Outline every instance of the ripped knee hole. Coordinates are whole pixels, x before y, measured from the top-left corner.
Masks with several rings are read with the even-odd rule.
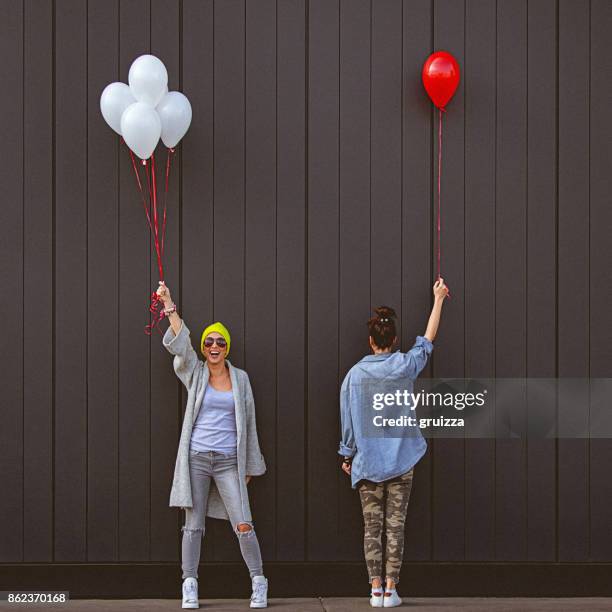
[[[250,524],[246,523],[239,523],[237,527],[237,530],[241,532],[247,532],[252,530],[252,526]]]

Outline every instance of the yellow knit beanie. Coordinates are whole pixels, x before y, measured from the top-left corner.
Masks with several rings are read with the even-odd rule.
[[[210,333],[215,332],[219,333],[227,342],[227,348],[225,357],[229,355],[231,340],[230,334],[228,330],[223,324],[219,322],[215,322],[204,329],[201,338],[201,351],[204,355],[204,340]]]

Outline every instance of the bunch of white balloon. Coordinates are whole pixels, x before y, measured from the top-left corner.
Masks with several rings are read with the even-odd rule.
[[[185,95],[177,91],[167,91],[168,76],[166,68],[161,60],[152,55],[142,55],[132,63],[128,76],[129,86],[121,82],[110,83],[102,92],[100,106],[103,117],[113,130],[122,136],[128,147],[142,160],[148,159],[154,151],[160,137],[167,148],[173,149],[183,137],[189,128],[192,117],[192,110],[189,101]]]

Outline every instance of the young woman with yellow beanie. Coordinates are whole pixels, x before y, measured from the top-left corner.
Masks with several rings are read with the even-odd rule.
[[[187,403],[178,450],[169,506],[185,509],[182,544],[183,608],[198,608],[198,568],[206,516],[229,520],[239,541],[241,552],[249,570],[253,589],[250,608],[267,608],[267,580],[263,574],[261,553],[251,514],[247,488],[250,478],[265,473],[266,465],[258,443],[253,394],[247,373],[231,364],[227,358],[231,342],[229,331],[222,323],[216,322],[204,329],[200,342],[200,351],[205,360],[200,360],[191,344],[189,330],[178,314],[167,286],[161,280],[157,293],[163,303],[170,325],[162,340],[164,346],[174,356],[173,365],[176,374],[188,391]]]

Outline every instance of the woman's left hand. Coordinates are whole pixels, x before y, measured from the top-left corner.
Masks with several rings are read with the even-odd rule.
[[[248,485],[249,482],[252,477],[253,476],[247,475],[246,478],[246,484]]]

